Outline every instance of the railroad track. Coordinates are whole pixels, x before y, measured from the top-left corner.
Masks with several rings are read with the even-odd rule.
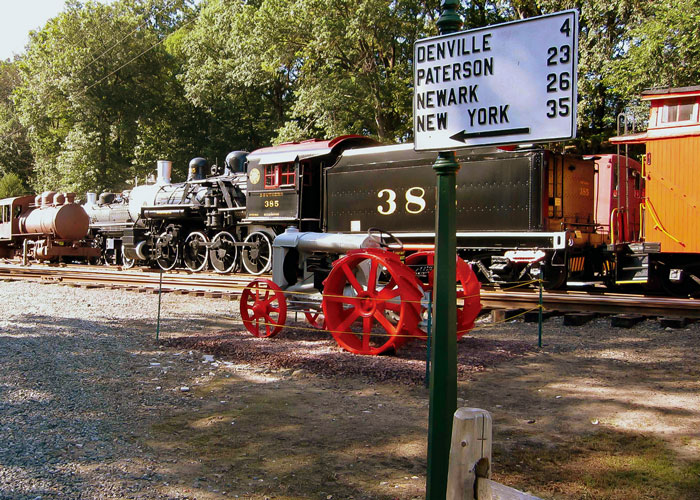
[[[623,294],[576,291],[545,291],[542,295],[542,307],[547,311],[608,314],[623,314],[648,316],[681,317],[691,319],[700,319],[700,300],[650,296],[634,294]],[[485,289],[481,294],[482,306],[497,309],[534,309],[539,303],[539,292],[534,290],[502,291]]]
[[[545,291],[542,295],[542,304],[545,311],[555,311],[563,313],[590,313],[674,317],[700,320],[700,300],[625,294],[577,291]],[[0,263],[0,278],[58,282],[71,285],[88,287],[107,286],[157,293],[161,284],[161,272],[149,269],[139,268],[127,270],[115,267],[80,266],[66,265],[56,266],[43,264],[26,266],[9,263]],[[191,273],[184,271],[162,272],[162,292],[176,292],[234,299],[238,297],[246,285],[254,278],[250,275],[240,274]],[[481,304],[486,309],[509,310],[535,310],[539,303],[539,292],[535,289],[502,290],[485,286],[481,293]]]
[[[225,296],[232,298],[237,298],[252,278],[248,275],[223,275],[211,273],[190,273],[183,271],[160,272],[156,270],[144,268],[122,269],[118,267],[105,267],[74,265],[50,265],[36,264],[25,266],[8,263],[0,263],[0,278],[11,279],[22,279],[89,287],[97,287],[106,286],[156,292],[162,287],[163,292],[180,292],[200,295]]]

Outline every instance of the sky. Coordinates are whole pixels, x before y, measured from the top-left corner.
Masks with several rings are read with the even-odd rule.
[[[66,0],[0,0],[0,60],[12,59],[14,55],[23,53],[28,40],[29,31],[43,27],[47,20],[64,10]],[[111,0],[99,0],[103,3],[107,3]]]

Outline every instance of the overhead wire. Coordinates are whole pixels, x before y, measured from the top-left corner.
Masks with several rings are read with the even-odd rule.
[[[91,66],[98,60],[107,54],[111,51],[116,47],[122,43],[129,37],[148,24],[151,16],[148,16],[140,25],[135,28],[129,33],[123,37],[100,54],[92,59],[89,63],[82,67],[77,73],[82,73]],[[159,11],[155,14],[159,14],[163,12],[174,4],[176,0],[172,0],[169,4],[165,6]]]
[[[165,41],[168,37],[163,37],[154,44],[149,47],[128,61],[106,75],[91,85],[87,87],[78,94],[78,96],[83,96],[91,89],[98,85],[108,78],[116,73],[136,60],[152,50]],[[178,29],[182,29],[198,19],[198,16],[194,16],[193,18],[181,25]]]

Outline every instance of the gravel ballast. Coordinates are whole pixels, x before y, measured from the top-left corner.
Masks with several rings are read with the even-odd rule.
[[[192,386],[210,370],[198,354],[188,351],[160,351],[155,341],[158,296],[105,289],[85,289],[26,282],[1,282],[0,287],[1,320],[0,324],[0,499],[86,498],[168,498],[150,490],[157,482],[156,457],[139,448],[136,436],[144,436],[155,417],[197,406],[198,402],[185,388]],[[230,318],[233,303],[222,300],[185,300],[181,296],[163,295],[162,332],[196,330],[221,318]]]
[[[355,356],[340,350],[329,335],[289,316],[289,326],[274,339],[253,338],[239,324],[236,301],[163,294],[160,343],[155,340],[158,294],[0,280],[0,500],[92,499],[298,499],[411,500],[425,497],[428,392],[423,385],[426,349],[423,342],[408,344],[394,356]],[[488,409],[494,416],[494,477],[499,481],[545,498],[634,498],[633,488],[620,495],[578,478],[592,458],[608,450],[596,448],[602,434],[612,449],[638,441],[648,447],[631,452],[630,464],[650,446],[673,463],[695,465],[700,447],[699,357],[700,322],[675,330],[648,319],[631,329],[610,327],[610,318],[598,318],[583,326],[565,328],[562,317],[548,319],[544,326],[543,348],[537,349],[537,325],[514,320],[495,324],[482,317],[472,332],[458,343],[458,405]],[[696,498],[684,471],[679,469],[677,482],[650,486],[654,498]],[[602,485],[617,469],[601,468]],[[539,462],[540,454],[548,450],[554,455]]]
[[[202,439],[208,441],[223,436],[258,443],[260,427],[305,419],[306,411],[321,417],[321,422],[310,422],[319,443],[311,445],[298,431],[291,431],[287,453],[327,446],[344,427],[331,418],[325,435],[318,432],[318,425],[326,425],[325,412],[366,417],[365,389],[388,383],[383,403],[376,406],[368,434],[349,433],[365,443],[373,443],[398,426],[411,444],[396,446],[412,473],[394,473],[408,479],[406,499],[422,495],[422,485],[413,472],[423,470],[424,450],[414,444],[425,438],[427,393],[423,387],[426,351],[424,341],[407,345],[395,356],[358,356],[342,351],[327,332],[316,331],[290,313],[286,331],[273,339],[254,338],[240,325],[235,301],[163,294],[159,342],[155,341],[158,294],[18,281],[0,283],[0,417],[0,499],[25,500],[49,499],[166,498],[297,498],[311,487],[299,471],[271,473],[264,483],[259,482],[266,465],[256,472],[247,473],[248,451],[232,449],[234,463],[198,458],[199,448],[187,440],[213,425],[221,429]],[[466,339],[460,345],[460,380],[532,349],[521,341]],[[354,498],[385,498],[378,492],[360,492],[370,485],[348,488]],[[307,470],[310,478],[324,477],[325,461],[318,460],[319,471]],[[259,404],[275,406],[273,414],[260,415]],[[362,462],[368,471],[376,471],[375,456]],[[340,485],[320,485],[320,491],[339,492]],[[307,404],[299,394],[323,394]],[[213,448],[213,453],[229,453],[228,443]],[[388,498],[396,498],[387,481],[382,482]],[[282,453],[276,437],[266,445]],[[395,423],[397,412],[405,416],[408,423]],[[288,489],[293,497],[275,495]],[[379,393],[370,389],[369,397],[376,398]],[[352,449],[349,442],[340,449]]]

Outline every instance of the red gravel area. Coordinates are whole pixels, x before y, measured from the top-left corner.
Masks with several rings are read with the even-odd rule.
[[[191,349],[214,355],[221,360],[248,364],[273,370],[304,370],[323,377],[361,376],[371,382],[392,381],[413,385],[423,383],[425,378],[426,344],[421,341],[414,341],[404,346],[395,355],[375,356],[360,356],[341,350],[327,331],[308,331],[308,325],[298,324],[300,329],[287,328],[279,336],[271,338],[254,338],[247,331],[231,330],[199,333],[195,335],[170,338],[162,341],[162,346],[180,349]],[[496,340],[465,336],[458,343],[458,378],[466,381],[470,375],[531,351],[532,345],[524,342],[516,341]]]

